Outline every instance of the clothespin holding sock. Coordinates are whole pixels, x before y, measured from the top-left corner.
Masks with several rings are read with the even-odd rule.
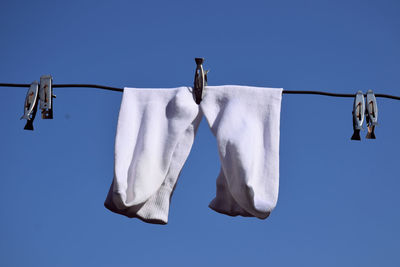
[[[195,58],[195,61],[197,65],[195,72],[195,73],[193,92],[196,104],[200,104],[201,100],[202,100],[205,88],[207,85],[207,75],[209,71],[210,70],[204,71],[204,70],[202,65],[204,61],[204,58]]]

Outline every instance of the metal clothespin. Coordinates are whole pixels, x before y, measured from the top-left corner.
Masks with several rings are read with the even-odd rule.
[[[21,118],[21,119],[25,119],[27,120],[26,124],[24,128],[26,130],[33,130],[33,122],[35,118],[37,110],[38,96],[39,89],[39,85],[37,81],[33,81],[30,87],[27,92],[24,105],[24,114]]]
[[[204,90],[207,85],[207,75],[209,71],[204,71],[202,65],[204,61],[204,58],[195,58],[195,61],[197,65],[195,73],[194,84],[193,90],[195,101],[199,105],[203,97]]]
[[[53,119],[53,103],[52,98],[55,98],[55,95],[53,95],[52,88],[52,76],[50,75],[42,75],[40,79],[40,86],[39,93],[40,103],[40,107],[42,114],[42,119]]]
[[[378,114],[377,102],[374,94],[372,90],[368,90],[367,92],[366,101],[367,101],[366,106],[366,123],[368,131],[366,137],[368,139],[376,139],[375,132],[374,134],[375,126],[378,125],[378,124],[377,120]]]
[[[352,110],[353,116],[353,128],[354,132],[351,138],[351,140],[361,140],[360,135],[360,131],[362,128],[363,123],[364,119],[365,109],[364,95],[363,95],[362,91],[358,91],[355,97],[353,107],[353,112]]]

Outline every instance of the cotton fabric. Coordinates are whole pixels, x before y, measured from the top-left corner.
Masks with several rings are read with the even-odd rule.
[[[214,211],[233,216],[239,215],[248,217],[252,216],[265,219],[275,207],[277,202],[279,185],[279,136],[280,116],[282,92],[282,88],[266,88],[243,86],[230,86],[208,86],[200,106],[208,122],[212,132],[217,139],[219,154],[221,162],[221,170],[217,179],[217,189],[216,196],[209,206]]]
[[[115,145],[115,156],[114,179],[105,202],[105,206],[112,211],[130,217],[136,217],[146,222],[160,224],[167,224],[170,201],[173,192],[180,172],[192,146],[193,142],[201,117],[198,106],[194,102],[190,87],[181,87],[169,89],[152,89],[124,88],[123,96],[118,121]]]
[[[279,186],[279,130],[282,89],[227,85],[225,86],[206,86],[203,99],[199,107],[195,102],[190,87],[166,89],[151,89],[125,88],[120,109],[115,144],[115,159],[114,178],[104,205],[112,211],[130,217],[136,217],[148,223],[167,224],[170,202],[181,170],[189,154],[203,113],[215,137],[216,137],[221,164],[221,168],[217,181],[216,195],[209,205],[210,208],[220,213],[232,216],[238,215],[263,219],[267,218],[276,205]]]

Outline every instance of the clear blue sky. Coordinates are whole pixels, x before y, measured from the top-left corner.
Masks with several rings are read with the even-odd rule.
[[[277,207],[267,220],[225,216],[210,210],[208,204],[214,196],[219,164],[216,142],[204,120],[201,125],[192,150],[183,170],[172,201],[168,226],[151,225],[110,212],[102,206],[113,176],[113,146],[121,93],[85,88],[55,88],[54,120],[35,119],[35,132],[23,131],[25,121],[20,121],[26,88],[0,88],[2,101],[0,107],[1,138],[0,161],[0,266],[311,266],[400,266],[400,189],[399,164],[400,100],[378,99],[379,125],[376,130],[377,140],[370,140],[352,141],[352,99],[311,96],[284,95],[281,114],[280,193]],[[0,2],[0,82],[30,83],[44,74],[53,74],[54,83],[93,83],[121,87],[173,87],[192,84],[195,66],[194,57],[206,57],[205,67],[210,69],[209,85],[234,84],[277,87],[293,90],[324,90],[343,93],[372,89],[376,92],[400,95],[400,2],[396,0],[369,1],[361,0],[331,1],[324,0],[236,1],[4,1]]]

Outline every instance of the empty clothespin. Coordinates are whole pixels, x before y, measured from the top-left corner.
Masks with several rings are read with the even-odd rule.
[[[362,92],[363,91],[358,91],[354,99],[353,110],[352,112],[353,116],[353,128],[354,132],[351,138],[351,140],[361,140],[360,133],[361,128],[362,130],[363,120],[364,122],[365,107],[364,96]]]
[[[193,90],[195,101],[199,105],[203,97],[204,90],[207,85],[207,73],[210,71],[204,71],[202,64],[203,64],[204,60],[204,58],[195,58],[195,61],[197,65],[195,72],[194,85]]]
[[[40,107],[42,114],[42,119],[53,119],[53,103],[52,98],[55,98],[55,95],[53,95],[52,86],[52,76],[50,75],[44,75],[40,77],[40,86],[39,93],[40,103]]]
[[[372,90],[368,90],[367,92],[366,101],[366,123],[368,132],[367,133],[366,138],[369,139],[376,139],[375,132],[374,134],[375,126],[379,123],[377,122],[378,112],[377,103],[376,98]]]
[[[27,92],[24,105],[24,114],[21,118],[21,119],[25,119],[27,120],[26,124],[24,128],[26,130],[33,130],[33,122],[35,118],[37,110],[38,94],[39,89],[39,85],[37,81],[35,81],[31,83],[30,87]]]

